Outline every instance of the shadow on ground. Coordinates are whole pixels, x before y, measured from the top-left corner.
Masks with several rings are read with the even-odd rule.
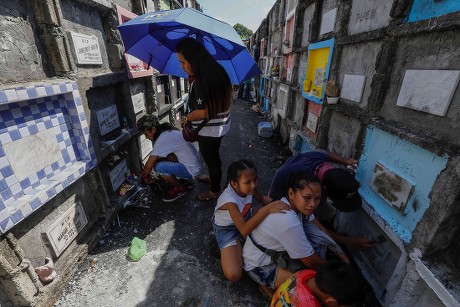
[[[155,198],[150,209],[129,207],[120,212],[112,228],[105,234],[100,243],[80,265],[72,280],[65,289],[56,305],[61,306],[242,306],[269,306],[268,302],[258,291],[257,285],[245,274],[242,280],[236,284],[231,283],[224,278],[220,265],[220,254],[212,230],[211,219],[216,201],[204,202],[196,201],[196,195],[207,188],[206,184],[196,182],[187,196],[173,203],[165,203]],[[273,175],[290,154],[289,149],[282,145],[279,136],[266,139],[257,136],[258,123],[265,120],[261,114],[252,111],[250,103],[240,100],[236,100],[232,110],[232,130],[223,140],[221,150],[224,178],[228,164],[242,158],[252,160],[258,168],[260,191],[266,193]],[[129,262],[126,258],[126,253],[131,241],[136,236],[147,242],[147,253],[139,262]],[[378,306],[371,291],[366,302],[360,306]]]

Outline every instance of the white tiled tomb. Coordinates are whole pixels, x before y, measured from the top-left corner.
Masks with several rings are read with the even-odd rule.
[[[76,82],[64,80],[50,84],[34,84],[20,87],[0,89],[0,232],[4,233],[16,225],[67,187],[81,177],[96,165],[96,160],[92,143],[89,136],[89,129]]]

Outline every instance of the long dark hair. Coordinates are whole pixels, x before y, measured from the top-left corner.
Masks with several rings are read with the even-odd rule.
[[[301,190],[307,186],[311,183],[316,183],[320,184],[320,181],[316,175],[310,173],[304,172],[294,172],[290,177],[288,183],[288,188],[285,196],[287,196],[288,190],[291,189],[295,192],[299,190]]]
[[[190,63],[195,79],[202,89],[202,94],[208,109],[208,115],[210,119],[215,118],[217,114],[229,110],[232,98],[232,88],[230,80],[225,70],[209,53],[202,44],[200,44],[197,40],[190,38],[184,38],[176,47],[176,52],[181,53],[186,60]]]

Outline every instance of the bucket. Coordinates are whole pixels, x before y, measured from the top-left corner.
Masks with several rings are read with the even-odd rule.
[[[273,134],[273,125],[269,122],[260,122],[258,125],[258,135],[261,137],[266,138],[270,138]]]

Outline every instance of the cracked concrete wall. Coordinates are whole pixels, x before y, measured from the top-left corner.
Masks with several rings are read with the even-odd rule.
[[[340,152],[342,156],[347,157],[356,157],[355,143],[358,138],[359,133],[361,128],[361,122],[355,119],[350,118],[334,111],[329,121],[331,124],[328,131],[328,144],[327,149],[333,152]]]
[[[14,0],[6,0],[1,2],[0,7],[0,27],[2,30],[0,37],[0,65],[2,68],[2,73],[0,77],[0,84],[12,82],[20,82],[30,80],[43,79],[45,75],[42,61],[42,57],[39,51],[40,42],[34,30],[33,18],[30,14],[30,10],[26,6],[19,4]]]

